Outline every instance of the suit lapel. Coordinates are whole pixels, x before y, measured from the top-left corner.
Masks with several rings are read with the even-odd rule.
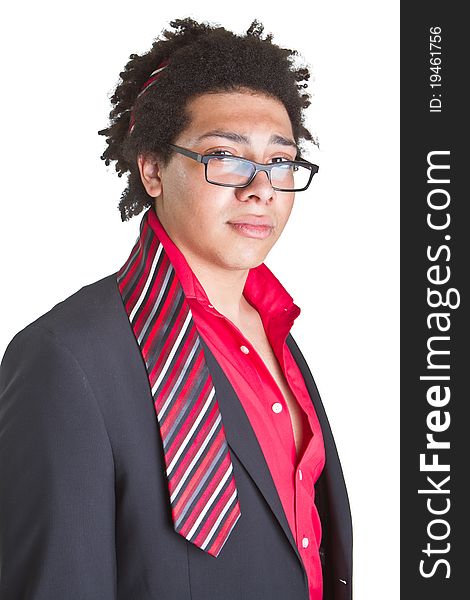
[[[320,424],[324,441],[326,460],[322,475],[315,486],[317,506],[322,524],[326,526],[329,522],[336,547],[332,549],[335,559],[333,563],[339,567],[339,572],[350,575],[348,566],[352,545],[352,535],[349,503],[341,467],[336,447],[328,420],[315,383],[307,364],[291,334],[288,334],[286,342],[303,377]],[[224,424],[227,441],[230,448],[243,465],[262,494],[279,523],[299,560],[303,564],[280,499],[265,459],[255,434],[247,416],[231,384],[203,339],[202,345],[209,370],[215,387],[218,392],[219,404]]]
[[[332,432],[317,388],[306,361],[292,336],[288,334],[287,343],[298,366],[303,376],[320,424],[324,441],[325,453],[325,466],[322,473],[315,486],[316,494],[316,501],[324,531],[327,536],[326,542],[330,553],[329,565],[333,565],[338,578],[350,582],[351,578],[352,552],[352,525],[349,501],[342,470]]]
[[[223,420],[227,441],[230,448],[236,455],[259,489],[274,514],[300,561],[303,564],[280,499],[262,451],[248,418],[232,386],[206,343],[202,339],[202,344],[207,363],[216,391]]]

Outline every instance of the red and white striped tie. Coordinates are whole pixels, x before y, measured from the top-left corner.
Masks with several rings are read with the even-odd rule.
[[[127,261],[117,273],[117,281],[124,305],[146,366],[163,444],[171,507],[175,530],[198,547],[217,557],[241,514],[232,465],[215,391],[197,330],[181,285],[162,245],[148,222],[151,208],[145,214],[141,222],[139,237]]]

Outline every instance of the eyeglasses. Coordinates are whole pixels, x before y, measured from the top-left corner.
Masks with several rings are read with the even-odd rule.
[[[238,156],[213,154],[204,155],[173,144],[166,144],[179,153],[205,165],[205,178],[207,182],[218,186],[241,188],[247,187],[253,180],[258,172],[263,171],[267,174],[270,183],[274,190],[294,192],[307,190],[314,175],[320,168],[316,165],[305,160],[295,161],[284,161],[276,163],[262,164]]]

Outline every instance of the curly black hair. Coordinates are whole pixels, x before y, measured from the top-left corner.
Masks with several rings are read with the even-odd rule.
[[[110,123],[108,128],[100,130],[98,134],[105,135],[108,146],[101,157],[107,166],[114,160],[118,177],[128,172],[128,184],[121,196],[119,206],[122,222],[127,220],[153,204],[154,199],[148,195],[142,183],[136,159],[141,154],[154,154],[166,166],[172,152],[164,142],[173,142],[189,123],[185,108],[190,98],[203,93],[249,89],[279,99],[284,105],[290,118],[296,143],[301,147],[301,140],[316,141],[304,124],[303,110],[310,105],[310,96],[305,90],[310,75],[308,67],[294,67],[294,61],[298,51],[282,48],[272,43],[272,34],[262,37],[264,26],[257,20],[253,21],[245,35],[241,36],[218,26],[186,18],[170,21],[171,30],[164,30],[160,38],[155,39],[150,50],[143,55],[131,54],[111,99],[113,107],[109,115]],[[169,64],[161,73],[157,82],[138,98],[143,85],[161,62],[169,60]],[[135,126],[130,131],[131,112],[135,119]]]

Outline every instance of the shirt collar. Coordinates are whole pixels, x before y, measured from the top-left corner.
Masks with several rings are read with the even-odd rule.
[[[265,325],[274,318],[280,318],[291,326],[302,310],[293,302],[293,298],[266,265],[264,263],[250,269],[245,284],[243,293],[247,301],[257,309]],[[148,222],[163,246],[182,286],[186,299],[196,299],[207,311],[219,314],[210,303],[209,299],[202,285],[192,270],[183,254],[169,236],[160,221],[154,208],[150,208]]]

